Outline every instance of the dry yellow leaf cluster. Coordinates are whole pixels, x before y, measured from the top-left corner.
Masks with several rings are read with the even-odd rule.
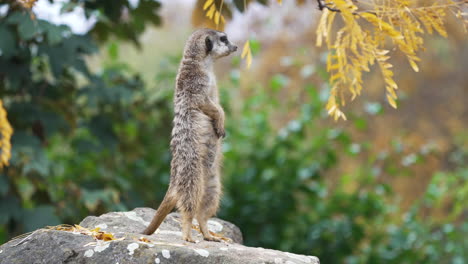
[[[8,166],[11,155],[11,145],[10,141],[13,131],[13,130],[7,118],[7,114],[3,106],[2,100],[0,100],[0,137],[1,135],[0,142],[0,169],[4,166]]]
[[[327,60],[327,70],[330,74],[331,93],[326,108],[331,116],[336,120],[340,118],[346,119],[346,115],[339,109],[346,104],[345,92],[350,91],[352,100],[361,93],[363,86],[362,73],[370,71],[370,66],[377,63],[384,80],[387,99],[390,105],[395,108],[397,96],[395,91],[398,87],[393,78],[392,64],[388,61],[390,57],[387,39],[391,40],[392,45],[405,54],[413,70],[419,72],[417,51],[422,49],[424,42],[421,34],[437,32],[444,37],[448,36],[444,26],[444,22],[448,9],[460,17],[462,3],[449,0],[431,1],[411,1],[405,0],[383,1],[367,1],[335,0],[324,2],[328,8],[324,8],[317,30],[317,46],[321,46],[325,42],[330,51]],[[334,28],[337,15],[342,18],[341,27],[335,32]],[[366,7],[361,11],[360,6]]]
[[[95,238],[97,240],[109,241],[114,240],[121,240],[124,238],[116,239],[112,233],[100,231],[100,228],[90,229],[77,225],[69,226],[71,225],[58,225],[60,226],[48,227],[48,229],[63,231],[78,233],[85,235],[91,236]]]
[[[243,50],[241,56],[241,58],[246,60],[246,64],[248,69],[250,68],[252,61],[252,55],[250,47],[250,43],[251,42],[247,41],[246,42],[244,45]]]
[[[221,13],[223,7],[224,1],[225,0],[222,0],[220,6],[219,11],[217,8],[214,0],[206,0],[203,6],[203,10],[207,11],[206,12],[206,17],[214,21],[215,25],[217,26],[221,23],[225,24],[225,19],[223,15]]]

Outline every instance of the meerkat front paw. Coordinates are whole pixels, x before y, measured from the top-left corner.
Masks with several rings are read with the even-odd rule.
[[[224,138],[226,134],[225,135],[225,131],[224,126],[216,126],[216,127],[215,131],[217,136],[219,137],[217,138]]]

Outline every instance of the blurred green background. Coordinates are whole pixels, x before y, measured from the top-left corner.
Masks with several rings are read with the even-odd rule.
[[[315,48],[315,23],[320,14],[314,1],[291,1],[276,7],[254,3],[241,14],[236,8],[238,0],[226,6],[228,22],[225,29],[238,46],[250,38],[255,59],[251,69],[247,71],[238,54],[222,60],[217,67],[221,100],[227,114],[227,135],[224,145],[224,195],[218,217],[234,223],[242,230],[246,244],[317,256],[325,263],[447,263],[460,264],[468,262],[468,224],[467,220],[468,184],[468,117],[467,94],[468,42],[459,20],[448,18],[449,39],[433,36],[426,37],[426,51],[421,54],[421,73],[413,73],[402,55],[394,58],[396,78],[401,87],[399,109],[393,110],[385,103],[383,84],[377,74],[368,74],[364,95],[345,108],[348,118],[347,122],[332,122],[324,109],[329,89],[324,63],[325,50]],[[169,180],[169,149],[174,81],[184,42],[195,26],[209,25],[199,5],[204,1],[173,1],[81,0],[77,1],[49,1],[61,11],[54,18],[64,17],[77,10],[91,21],[83,32],[41,17],[43,1],[38,1],[32,11],[25,10],[15,1],[3,1],[0,5],[0,95],[13,128],[11,164],[0,173],[0,244],[15,236],[48,225],[73,224],[88,216],[146,206],[156,208],[163,197]]]

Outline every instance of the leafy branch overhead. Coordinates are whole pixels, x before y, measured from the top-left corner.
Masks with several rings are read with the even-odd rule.
[[[442,36],[447,37],[444,22],[448,13],[452,13],[466,24],[466,13],[462,13],[462,6],[468,1],[438,0],[415,1],[403,0],[386,1],[364,0],[317,0],[317,8],[323,12],[317,30],[317,47],[325,43],[329,51],[327,61],[327,70],[330,74],[331,93],[326,108],[328,112],[335,120],[346,117],[341,108],[347,101],[347,93],[351,95],[351,101],[360,95],[363,88],[363,72],[369,72],[372,65],[376,64],[384,80],[387,101],[392,107],[397,108],[397,92],[398,86],[393,77],[392,65],[389,61],[390,57],[390,50],[397,49],[405,55],[410,65],[415,72],[419,71],[418,63],[420,59],[416,53],[424,47],[423,34],[436,32]],[[203,8],[208,18],[214,21],[216,27],[226,22],[221,14],[223,10],[224,0],[204,0]],[[246,61],[246,67],[250,68],[252,59],[249,41],[244,44],[242,56]],[[251,1],[241,0],[233,2],[240,11],[244,11]],[[277,0],[277,4],[282,4],[282,0]],[[388,39],[392,40],[389,46]]]
[[[323,12],[317,30],[317,46],[321,46],[325,42],[329,51],[327,62],[327,70],[330,74],[331,93],[326,107],[328,111],[335,119],[341,118],[346,119],[344,113],[340,110],[340,106],[344,106],[346,102],[345,92],[351,92],[351,100],[361,93],[363,87],[362,72],[368,72],[373,64],[377,64],[385,84],[386,97],[388,102],[392,107],[397,108],[396,93],[398,86],[393,77],[392,64],[388,62],[390,50],[385,39],[390,39],[393,47],[399,49],[407,58],[410,65],[415,72],[419,71],[418,63],[419,59],[417,52],[423,48],[424,44],[423,34],[436,32],[447,38],[447,33],[444,26],[444,21],[448,12],[452,12],[459,18],[466,21],[461,10],[464,1],[455,2],[450,0],[434,1],[422,1],[427,5],[420,5],[421,1],[396,0],[392,1],[356,1],[346,0],[322,1],[318,0],[319,7]],[[335,32],[334,27],[337,15],[341,17],[343,26]]]

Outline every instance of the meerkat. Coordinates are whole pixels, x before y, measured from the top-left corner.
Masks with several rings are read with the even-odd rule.
[[[213,65],[216,60],[229,55],[237,50],[236,46],[229,42],[224,32],[208,29],[199,29],[190,36],[185,46],[183,57],[180,64],[176,80],[176,85],[174,97],[174,118],[170,146],[172,155],[170,183],[165,196],[150,224],[143,233],[147,235],[153,234],[170,211],[176,206],[182,217],[182,231],[183,239],[190,242],[194,242],[191,236],[192,220],[196,218],[205,241],[221,241],[208,233],[207,222],[210,217],[214,216],[218,208],[222,190],[221,186],[220,169],[222,156],[221,149],[222,139],[225,135],[224,121],[225,115],[220,103]]]

